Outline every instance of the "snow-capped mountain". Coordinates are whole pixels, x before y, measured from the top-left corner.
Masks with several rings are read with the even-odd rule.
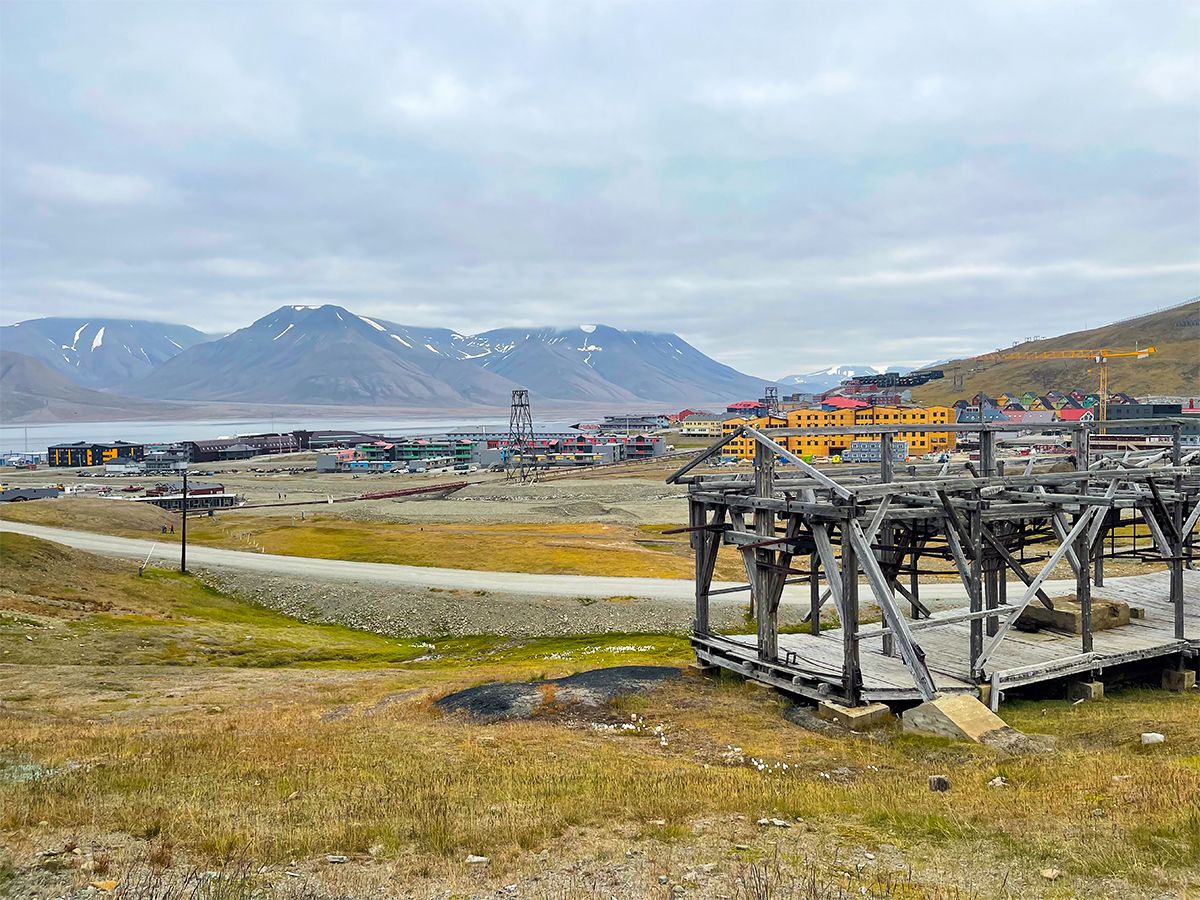
[[[780,384],[787,387],[793,387],[807,393],[820,393],[838,387],[843,381],[857,376],[882,374],[879,369],[866,365],[842,365],[804,374],[790,375],[780,379]]]
[[[780,379],[779,383],[785,387],[794,388],[806,393],[821,393],[838,387],[843,381],[857,377],[882,374],[886,371],[907,374],[911,369],[899,366],[891,366],[884,370],[868,365],[840,365],[805,374],[790,375]]]
[[[469,336],[446,329],[407,326],[327,305],[284,307],[219,340],[196,346],[163,364],[150,376],[127,387],[138,395],[185,399],[230,400],[305,403],[407,404],[425,406],[464,403],[495,405],[508,402],[511,389],[524,386],[538,398],[558,400],[691,402],[702,399],[758,397],[767,383],[711,360],[674,334],[623,331],[603,325],[587,325],[569,329],[501,329]]]
[[[82,385],[101,388],[145,376],[157,366],[186,349],[211,338],[190,326],[133,320],[94,318],[41,318],[0,328],[0,344],[5,350],[24,354],[39,360]]]
[[[198,345],[163,364],[151,376],[128,385],[127,391],[142,396],[188,399],[312,403],[385,404],[424,406],[469,402],[489,405],[507,401],[513,385],[465,360],[455,348],[455,334],[447,329],[414,328],[355,314],[338,306],[286,306],[219,340]]]
[[[745,375],[710,358],[674,334],[642,331],[624,331],[605,325],[586,324],[572,328],[500,329],[463,339],[471,354],[485,369],[525,385],[544,397],[553,399],[691,401],[699,398],[760,397],[768,382]]]

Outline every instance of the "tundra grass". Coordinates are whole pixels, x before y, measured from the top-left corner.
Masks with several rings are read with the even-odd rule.
[[[472,852],[491,856],[496,874],[530,865],[531,854],[580,830],[631,829],[646,840],[679,839],[697,822],[710,822],[707,840],[761,840],[758,817],[782,817],[827,840],[874,848],[890,845],[923,866],[957,858],[1021,876],[1015,896],[1044,891],[1039,868],[1062,870],[1053,889],[1063,896],[1099,893],[1183,895],[1200,883],[1200,692],[1116,691],[1101,703],[1015,702],[1002,709],[1015,728],[1054,736],[1055,752],[1010,758],[988,748],[904,735],[892,727],[870,736],[807,730],[786,720],[782,699],[736,680],[689,677],[601,710],[484,726],[438,712],[429,701],[444,692],[488,681],[559,675],[621,662],[681,664],[688,654],[683,639],[654,635],[556,638],[510,643],[487,637],[398,641],[334,626],[304,625],[205,588],[193,579],[160,573],[139,578],[131,563],[103,560],[30,538],[0,534],[1,607],[15,619],[0,629],[0,828],[15,836],[97,829],[151,836],[195,857],[270,863],[326,854],[384,854],[401,879],[444,870]],[[160,629],[175,629],[185,653],[163,666]],[[931,794],[925,782],[931,774],[949,774],[952,791]],[[1167,743],[1142,748],[1138,734],[1149,729],[1167,734]],[[40,773],[36,778],[4,777],[6,761]],[[238,642],[269,645],[267,652],[241,653]]]
[[[588,522],[552,524],[434,524],[372,523],[311,511],[303,518],[245,512],[189,517],[189,541],[196,544],[285,555],[368,562],[542,574],[615,575],[639,577],[688,578],[694,570],[686,535],[661,535],[664,527],[649,530],[627,525]],[[52,502],[11,505],[0,514],[13,521],[160,541],[162,554],[181,539],[178,517],[146,505],[91,499],[71,499]],[[736,577],[741,565],[731,554],[717,575]],[[162,526],[175,527],[175,533],[162,534]]]

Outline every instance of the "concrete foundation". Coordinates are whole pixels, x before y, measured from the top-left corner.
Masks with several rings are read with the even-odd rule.
[[[904,731],[980,743],[999,732],[1012,731],[1006,723],[974,697],[966,694],[941,695],[904,712],[902,717]]]
[[[889,708],[880,702],[858,707],[846,707],[826,699],[818,704],[817,713],[820,719],[833,722],[851,730],[865,730],[889,723],[894,718]]]
[[[1190,690],[1195,687],[1197,674],[1194,670],[1186,669],[1165,669],[1162,675],[1162,687],[1167,690],[1180,692]]]
[[[1048,609],[1036,603],[1029,605],[1022,613],[1017,622],[1017,627],[1026,629],[1047,628],[1081,635],[1083,631],[1083,618],[1082,607],[1073,596],[1050,598],[1054,608]],[[1096,632],[1129,624],[1131,616],[1130,606],[1122,601],[1093,598],[1091,603],[1092,631]]]
[[[1088,700],[1104,700],[1104,683],[1097,681],[1069,681],[1067,687],[1067,699],[1071,701]]]

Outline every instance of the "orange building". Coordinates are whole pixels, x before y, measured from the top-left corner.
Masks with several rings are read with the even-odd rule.
[[[722,433],[726,436],[744,423],[761,430],[780,428],[823,428],[864,427],[877,424],[887,426],[950,424],[955,421],[955,411],[949,407],[872,407],[833,410],[807,409],[789,411],[786,417],[768,416],[749,419],[730,419],[723,422]],[[799,456],[827,457],[841,454],[848,450],[853,440],[872,440],[871,435],[813,435],[809,436],[781,436],[778,443]],[[951,451],[956,447],[955,434],[950,431],[902,431],[894,434],[894,440],[907,442],[909,457]],[[725,454],[742,458],[754,458],[754,441],[739,437],[726,446]]]

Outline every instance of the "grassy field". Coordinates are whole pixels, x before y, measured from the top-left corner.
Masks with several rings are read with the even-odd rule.
[[[533,573],[688,578],[693,570],[687,535],[663,535],[672,525],[630,525],[589,522],[541,524],[383,524],[358,521],[329,513],[306,513],[305,518],[243,512],[189,517],[189,541],[204,545],[296,556],[494,571],[521,571]],[[53,502],[9,504],[1,516],[14,521],[177,543],[180,539],[178,518],[148,505],[95,499],[66,499]],[[744,570],[732,551],[722,557],[717,578],[742,578]],[[162,526],[175,527],[176,533],[162,534]]]
[[[195,580],[94,557],[31,538],[0,533],[0,830],[7,834],[0,858],[14,883],[49,876],[38,853],[48,845],[78,844],[87,851],[54,877],[86,883],[77,859],[97,860],[110,876],[131,885],[136,873],[237,865],[270,878],[337,887],[343,896],[377,896],[399,885],[427,897],[431,884],[472,893],[520,882],[531,896],[577,896],[579,860],[595,871],[623,871],[620,896],[665,895],[660,873],[699,896],[843,896],[832,891],[879,896],[1180,896],[1200,886],[1200,692],[1185,696],[1135,689],[1113,692],[1104,703],[1014,702],[1002,710],[1015,728],[1054,735],[1056,752],[1022,757],[885,730],[872,736],[825,732],[785,720],[782,699],[734,680],[685,679],[613,706],[482,727],[438,712],[431,700],[450,690],[489,681],[551,677],[612,664],[683,665],[691,658],[685,639],[660,634],[515,641],[490,638],[396,640],[332,626],[304,625],[210,590]],[[931,794],[925,778],[949,773],[952,792]],[[1166,744],[1142,748],[1137,736],[1146,729],[1166,733]],[[492,858],[485,874],[463,863],[468,852]],[[792,828],[760,828],[763,816],[785,819]],[[699,865],[713,867],[694,885],[686,879]],[[352,862],[331,867],[325,854],[346,854]],[[1000,774],[1010,786],[987,787]]]

